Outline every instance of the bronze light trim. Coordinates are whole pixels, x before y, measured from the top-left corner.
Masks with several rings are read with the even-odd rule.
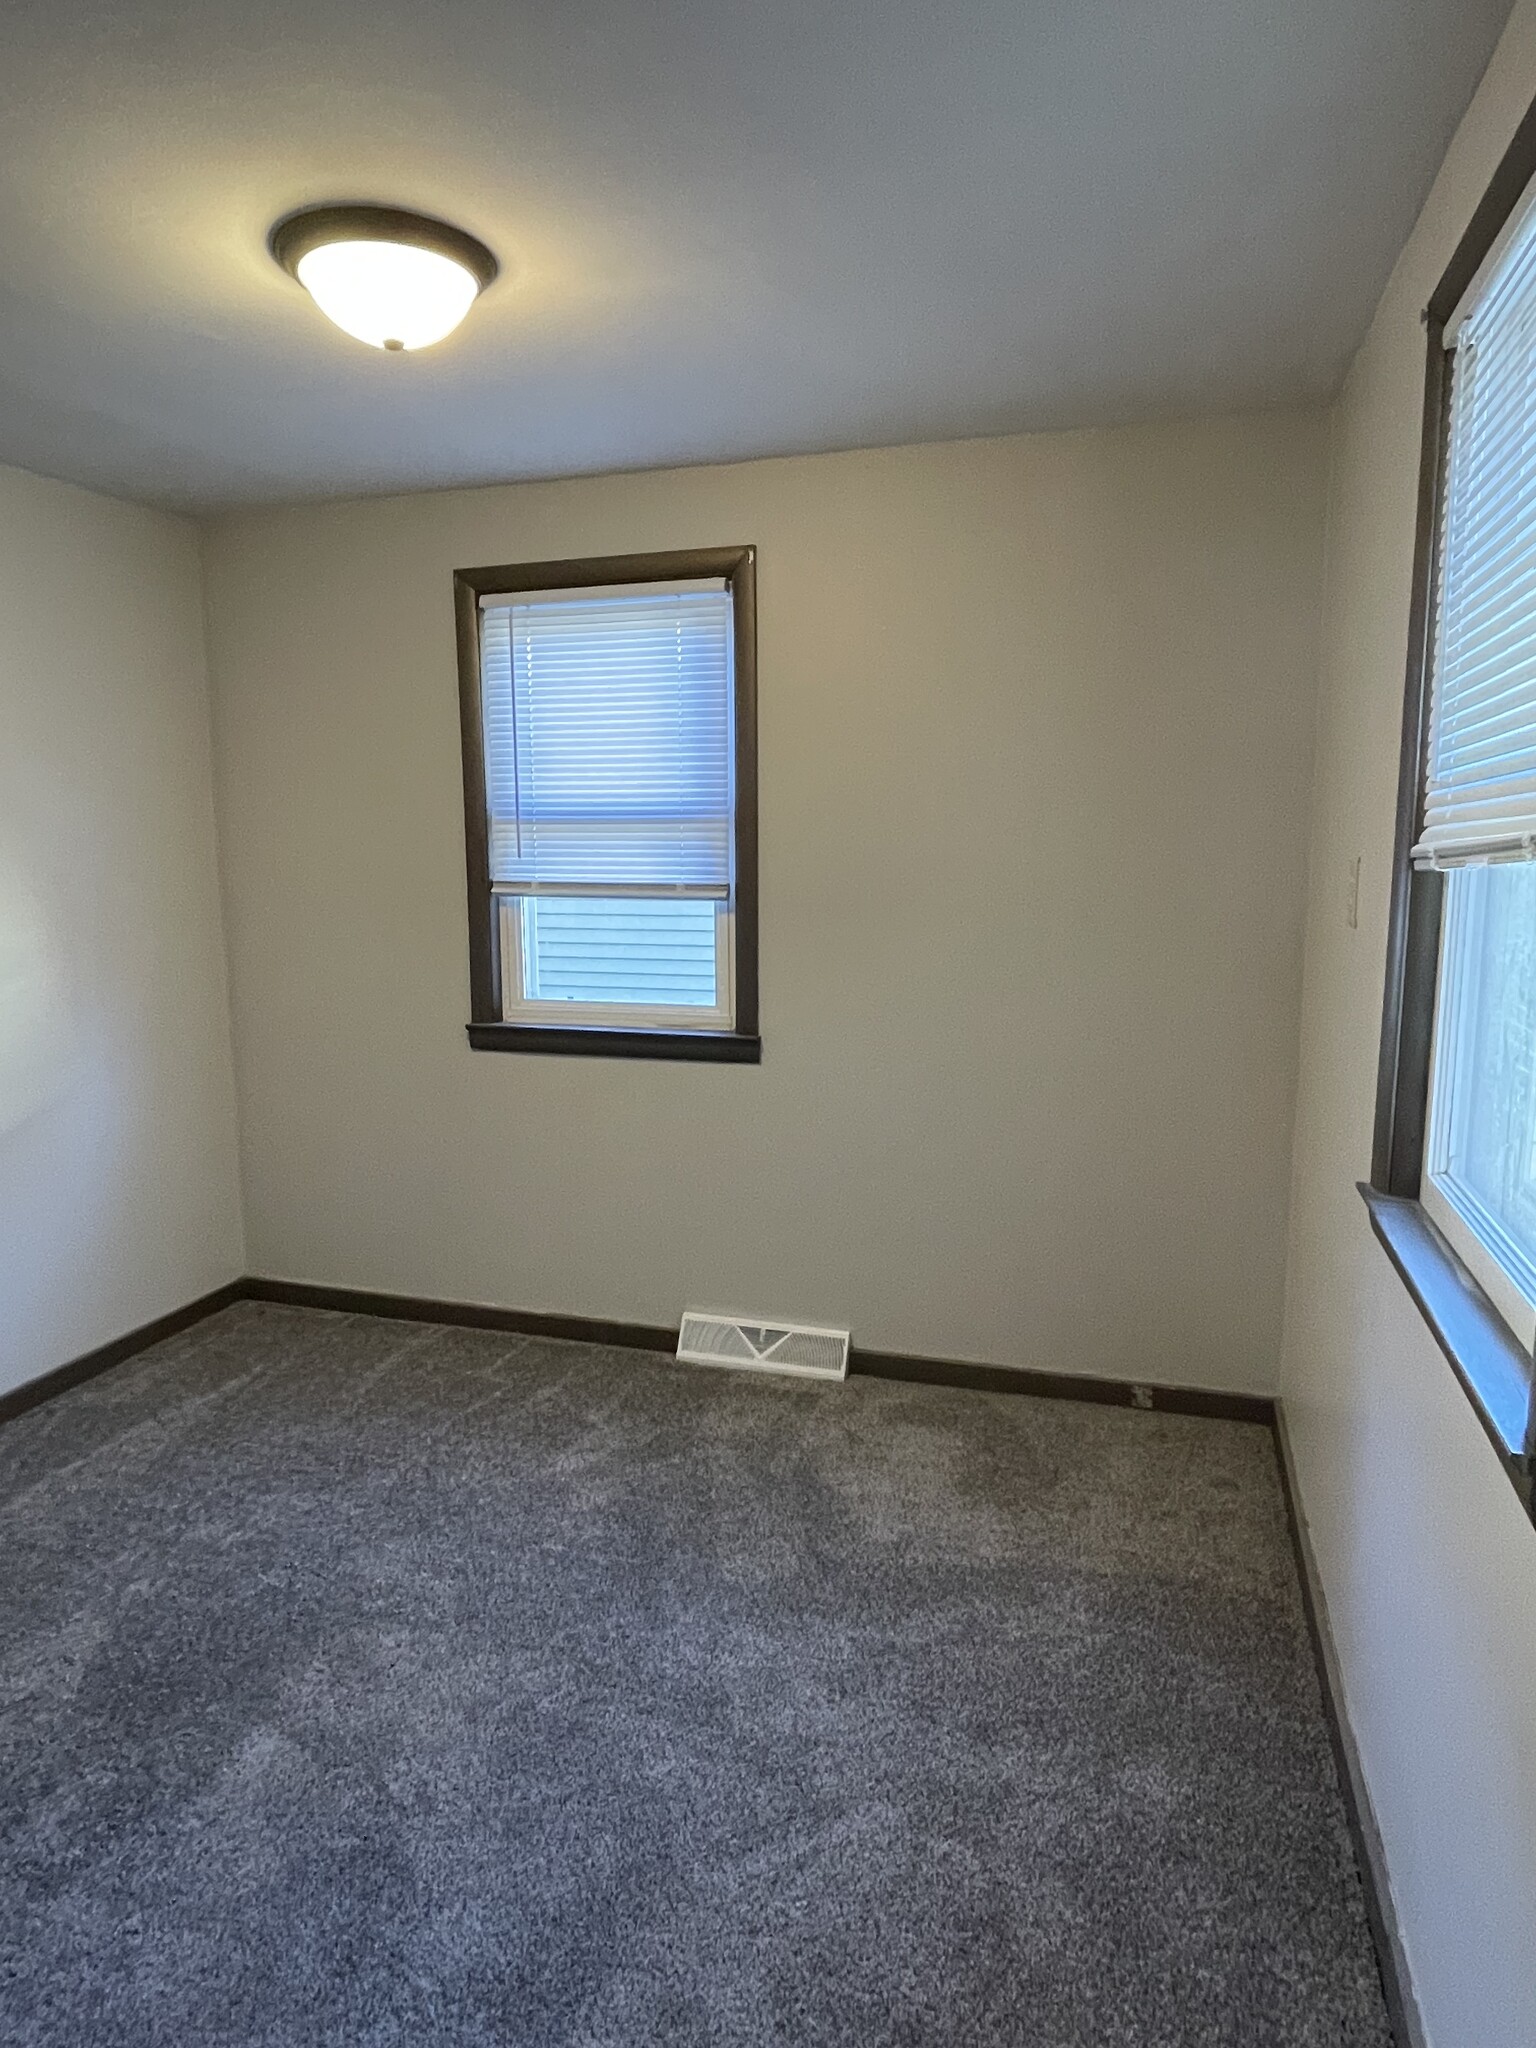
[[[304,256],[319,247],[342,241],[375,240],[422,248],[453,260],[470,271],[482,292],[500,275],[499,261],[486,245],[462,229],[437,218],[402,209],[363,203],[335,203],[304,208],[286,215],[272,227],[267,241],[273,259],[297,281],[297,266]]]

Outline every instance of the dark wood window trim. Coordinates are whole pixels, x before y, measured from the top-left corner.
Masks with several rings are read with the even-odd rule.
[[[1375,1127],[1370,1183],[1360,1183],[1373,1228],[1437,1339],[1528,1511],[1533,1513],[1533,1476],[1536,1472],[1536,1370],[1529,1355],[1420,1204],[1444,887],[1440,873],[1414,870],[1410,854],[1421,829],[1435,625],[1436,557],[1449,422],[1450,374],[1444,343],[1446,325],[1536,174],[1536,110],[1534,105],[1524,118],[1425,309],[1426,359],[1420,471]]]
[[[750,545],[456,569],[454,579],[463,764],[471,1006],[467,1037],[476,1050],[754,1064],[762,1058],[758,1019],[758,922],[755,551]],[[481,695],[479,600],[485,594],[723,577],[732,593],[735,706],[735,1027],[729,1032],[526,1025],[506,1022],[501,1013],[499,939],[492,904]]]

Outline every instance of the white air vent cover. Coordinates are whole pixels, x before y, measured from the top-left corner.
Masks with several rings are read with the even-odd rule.
[[[682,1361],[837,1379],[846,1378],[850,1331],[740,1317],[716,1312],[688,1311],[682,1319],[677,1355]]]

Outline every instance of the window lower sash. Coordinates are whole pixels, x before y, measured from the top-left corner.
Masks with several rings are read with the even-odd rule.
[[[507,1025],[589,1029],[654,1034],[720,1034],[734,1030],[734,910],[728,894],[712,889],[615,888],[583,885],[546,886],[539,890],[497,888],[493,900],[498,922],[502,1021]],[[529,959],[532,928],[528,913],[531,905],[563,898],[589,902],[611,901],[618,903],[698,901],[713,904],[713,1001],[656,1001],[546,995],[535,990],[540,962]],[[642,985],[657,978],[646,962],[642,932],[615,940],[620,961],[626,954],[637,963],[636,982]],[[615,981],[622,978],[611,959],[607,970]],[[583,978],[577,965],[571,977],[579,982]],[[566,962],[570,966],[572,947],[566,945]]]

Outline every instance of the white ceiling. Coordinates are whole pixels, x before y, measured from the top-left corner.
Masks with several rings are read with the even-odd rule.
[[[184,508],[1125,420],[1325,396],[1334,389],[1510,7],[1506,0],[810,0],[129,0],[6,0],[0,68],[0,460]],[[491,243],[505,272],[454,339],[421,355],[376,355],[333,330],[265,253],[268,224],[299,204],[365,198],[443,214]]]

